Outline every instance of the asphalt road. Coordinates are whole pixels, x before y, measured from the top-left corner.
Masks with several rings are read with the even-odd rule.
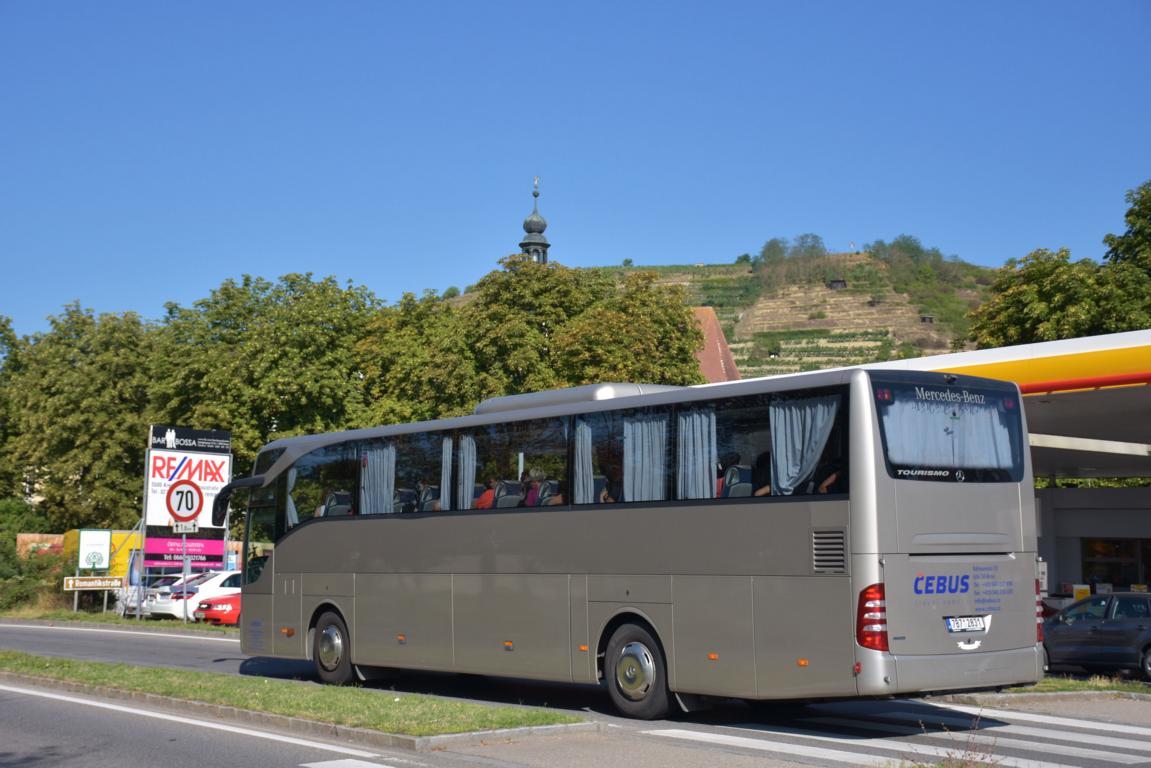
[[[552,685],[455,675],[404,674],[376,685],[491,702],[541,704],[576,711],[604,723],[603,732],[456,746],[430,754],[386,753],[365,747],[372,757],[342,754],[314,744],[287,744],[268,736],[213,730],[70,701],[81,697],[47,698],[0,687],[0,766],[79,765],[124,767],[163,764],[173,767],[215,765],[271,766],[320,764],[324,768],[360,768],[385,765],[442,768],[510,768],[514,766],[625,766],[632,768],[707,765],[721,768],[809,765],[898,765],[901,760],[924,766],[948,760],[988,761],[1000,766],[1151,766],[1151,702],[1110,700],[1100,704],[1064,701],[1052,714],[907,700],[839,702],[752,708],[736,703],[708,712],[648,723],[624,720],[611,715],[605,696],[597,687]],[[47,655],[303,679],[313,677],[307,664],[244,658],[231,638],[167,635],[119,630],[84,631],[75,627],[27,627],[0,622],[0,647]]]

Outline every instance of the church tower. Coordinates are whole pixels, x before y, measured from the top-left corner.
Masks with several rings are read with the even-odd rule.
[[[547,264],[547,252],[550,245],[544,234],[548,222],[538,213],[539,181],[538,175],[534,180],[533,195],[533,212],[523,221],[523,228],[526,234],[520,244],[521,252],[531,256],[536,263]]]

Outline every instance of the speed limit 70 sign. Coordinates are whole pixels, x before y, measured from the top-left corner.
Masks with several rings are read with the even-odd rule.
[[[171,484],[166,495],[166,505],[169,513],[176,522],[189,522],[197,518],[203,508],[204,494],[200,487],[193,480],[183,479]]]

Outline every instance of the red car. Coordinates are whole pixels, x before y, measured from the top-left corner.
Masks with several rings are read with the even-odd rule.
[[[205,622],[215,625],[238,625],[240,616],[241,594],[232,594],[208,599],[200,603],[193,615],[196,620]]]

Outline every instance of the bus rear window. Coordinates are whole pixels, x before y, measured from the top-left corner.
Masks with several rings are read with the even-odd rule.
[[[1022,427],[1019,398],[1014,390],[966,386],[944,386],[933,383],[918,384],[875,381],[873,386],[887,467],[891,476],[898,479],[953,482],[1019,482],[1023,473]]]

